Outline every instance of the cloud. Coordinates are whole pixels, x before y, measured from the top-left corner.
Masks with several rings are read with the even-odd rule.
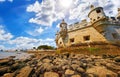
[[[63,18],[64,18],[64,14],[63,9],[57,9],[57,5],[58,7],[57,2],[59,1],[53,0],[43,0],[40,4],[37,0],[34,4],[29,5],[26,10],[28,12],[34,12],[35,13],[35,17],[31,18],[29,21],[30,23],[34,23],[44,26],[52,26],[52,23],[57,20]]]
[[[4,45],[0,45],[0,50],[3,49],[5,49]]]
[[[29,35],[36,36],[37,36],[43,33],[45,29],[44,29],[41,27],[37,28],[36,27],[33,31],[29,30],[31,31],[26,31]]]
[[[9,32],[5,29],[3,25],[0,25],[0,49],[30,49],[34,47],[38,47],[40,45],[48,45],[55,46],[55,43],[53,38],[40,39],[38,38],[39,39],[27,37],[22,36],[16,37],[15,37]],[[36,29],[36,32],[40,33],[44,30],[40,27],[39,29]]]
[[[6,1],[13,2],[13,0],[0,0],[0,2],[5,2]]]
[[[56,27],[56,28],[60,28],[60,23],[58,23]]]
[[[8,0],[9,2],[13,2],[13,0]]]
[[[92,4],[96,6],[102,6],[105,10],[106,15],[111,16],[115,16],[117,13],[117,8],[120,7],[119,2],[120,4],[120,0],[115,0],[117,1],[111,0],[73,0],[73,2],[69,8],[65,8],[61,6],[59,1],[61,0],[43,0],[41,3],[37,1],[33,4],[29,5],[26,10],[28,11],[26,12],[34,12],[35,14],[35,16],[28,21],[31,23],[33,23],[38,24],[42,26],[50,26],[54,23],[52,22],[56,22],[56,21],[61,19],[64,18],[68,21],[75,20],[79,21],[84,19],[88,18],[87,16],[90,10],[89,6]],[[110,11],[114,12],[111,14],[109,14]]]
[[[7,0],[5,0],[0,0],[0,2],[3,2]]]
[[[9,41],[9,44],[13,45],[11,44],[15,45],[15,48],[22,49],[29,49],[34,47],[38,47],[40,45],[48,45],[55,46],[54,39],[49,38],[43,39],[38,39],[25,37],[21,36],[22,37],[17,37],[16,39]]]
[[[0,41],[5,41],[9,40],[13,38],[13,35],[10,33],[6,31],[5,30],[3,26],[1,24],[0,27]]]

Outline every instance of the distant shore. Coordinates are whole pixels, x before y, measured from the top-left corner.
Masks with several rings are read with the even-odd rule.
[[[30,54],[26,53],[28,52],[7,52],[3,51],[1,52],[0,53],[0,59],[5,58],[7,58],[11,56],[15,56],[15,59],[23,59],[21,58],[25,59],[31,57],[29,56],[33,54],[32,53]]]

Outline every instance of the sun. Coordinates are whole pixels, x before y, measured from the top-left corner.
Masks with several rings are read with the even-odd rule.
[[[67,8],[71,6],[72,2],[72,0],[59,0],[61,6],[65,8]]]

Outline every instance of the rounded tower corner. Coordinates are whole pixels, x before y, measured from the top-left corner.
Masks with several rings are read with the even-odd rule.
[[[119,21],[120,19],[120,8],[118,8],[118,13],[116,17]]]
[[[101,19],[106,18],[106,16],[102,7],[94,7],[94,5],[91,5],[90,7],[91,9],[88,15],[89,19],[90,17],[90,22],[93,23]]]

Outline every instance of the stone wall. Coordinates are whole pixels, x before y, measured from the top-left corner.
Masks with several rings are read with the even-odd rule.
[[[103,36],[98,32],[91,26],[87,27],[82,29],[69,32],[68,33],[68,43],[67,41],[66,46],[69,46],[73,44],[83,43],[90,42],[95,42],[99,41],[103,42],[107,40],[103,37],[105,36]],[[88,36],[89,36],[89,39],[87,40],[86,41],[84,37]],[[70,39],[74,39],[74,42],[71,42]]]

